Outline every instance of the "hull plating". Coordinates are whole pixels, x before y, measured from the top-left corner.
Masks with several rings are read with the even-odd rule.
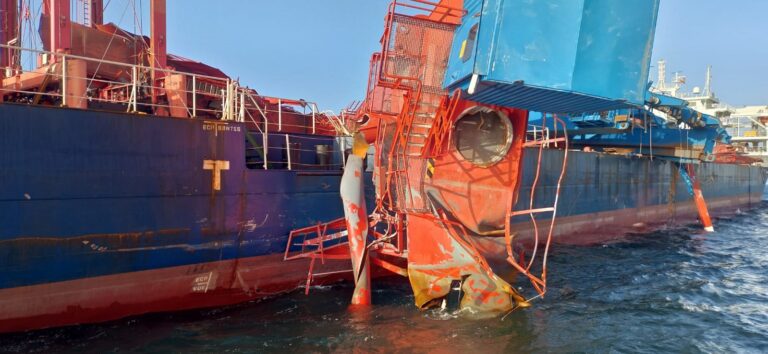
[[[342,216],[339,194],[340,171],[319,172],[251,169],[246,168],[244,126],[185,119],[133,116],[110,113],[0,104],[0,228],[0,332],[109,320],[142,313],[216,306],[237,303],[298,287],[306,279],[307,263],[281,261],[289,230]],[[589,243],[620,236],[627,231],[641,231],[661,224],[692,221],[695,217],[694,205],[674,166],[669,162],[572,151],[559,204],[556,241],[572,243]],[[705,195],[715,216],[758,205],[766,178],[763,169],[732,165],[704,164],[697,167]],[[533,206],[551,206],[562,159],[562,150],[544,150],[541,178]],[[536,165],[536,149],[528,149],[524,155],[522,185],[516,209],[526,209]],[[513,228],[522,242],[532,241],[528,216],[517,216]],[[228,161],[229,169],[220,171],[219,187],[205,161]],[[482,238],[483,251],[498,254],[498,238]],[[328,264],[329,271],[349,264]]]
[[[0,333],[84,323],[102,322],[144,313],[173,311],[229,305],[265,297],[296,289],[306,281],[308,261],[282,262],[282,254],[194,264],[103,276],[5,289],[0,289]],[[315,266],[318,272],[333,272],[349,270],[349,265],[341,262],[327,262]],[[320,282],[340,279],[343,273],[335,278],[324,277]]]
[[[302,262],[288,264],[281,260],[289,230],[340,217],[343,212],[338,194],[341,170],[300,171],[249,169],[246,165],[246,127],[242,124],[5,104],[0,109],[0,203],[0,331],[11,331],[59,325],[106,320],[139,313],[231,304],[251,299],[273,287],[296,288],[306,276],[307,265]],[[200,294],[195,278],[212,276],[220,283]],[[250,266],[250,260],[265,259],[265,265]],[[329,145],[335,141],[330,137],[325,141],[312,139]],[[280,156],[270,156],[269,160],[279,164]],[[224,166],[217,177],[213,168]],[[296,266],[295,272],[281,269]],[[276,144],[286,139],[272,139]]]
[[[554,243],[587,245],[623,238],[627,233],[646,232],[666,227],[697,222],[698,214],[693,199],[675,164],[666,160],[571,151],[568,157],[567,172],[561,188],[553,237]],[[730,215],[761,205],[768,171],[762,167],[726,164],[705,163],[695,166],[711,216],[715,217]],[[551,206],[554,202],[557,177],[563,160],[563,150],[544,149],[542,159],[542,170],[539,182],[534,194],[534,208]],[[515,210],[527,210],[529,205],[538,149],[530,148],[525,151],[523,166],[525,170]],[[526,249],[534,243],[534,227],[529,214],[513,217],[512,227],[517,244]],[[505,264],[506,252],[503,237],[477,237],[478,244],[484,254],[496,264]],[[536,214],[540,242],[544,242],[551,218],[551,213]]]

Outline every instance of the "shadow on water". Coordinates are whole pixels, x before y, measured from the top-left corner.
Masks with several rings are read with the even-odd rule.
[[[351,311],[347,305],[353,288],[346,285],[313,288],[308,298],[300,292],[256,302],[221,309],[150,315],[108,323],[0,336],[0,351],[21,352],[50,352],[67,351],[90,352],[132,351],[151,352],[223,352],[230,351],[253,352],[351,352],[543,352],[768,352],[768,203],[755,210],[715,221],[716,233],[701,234],[697,225],[628,236],[620,242],[591,246],[557,246],[550,259],[550,292],[530,309],[515,312],[505,318],[474,320],[437,310],[425,312],[416,311],[408,282],[390,281],[376,284],[373,300],[376,305],[368,310]],[[520,282],[523,290],[530,287]]]

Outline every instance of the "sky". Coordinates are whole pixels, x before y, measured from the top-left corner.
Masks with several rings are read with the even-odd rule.
[[[218,68],[264,95],[304,99],[317,102],[322,109],[339,110],[353,101],[364,98],[370,55],[380,49],[379,41],[389,0],[168,0],[167,6],[168,51]],[[650,79],[656,80],[656,61],[661,58],[667,61],[668,81],[677,70],[688,77],[687,89],[703,85],[707,64],[713,67],[713,90],[723,101],[733,105],[768,104],[768,0],[662,0],[658,19]],[[133,0],[138,12],[145,13],[142,20],[135,22],[130,0],[107,0],[106,21],[121,22],[121,27],[131,30],[141,28],[144,34],[149,32],[148,12],[149,0]]]
[[[656,81],[656,61],[661,58],[666,59],[668,83],[676,70],[687,77],[687,91],[696,86],[704,87],[706,65],[712,65],[712,89],[721,100],[735,106],[748,105],[768,105],[768,0],[662,0],[660,8],[654,45],[651,78]]]

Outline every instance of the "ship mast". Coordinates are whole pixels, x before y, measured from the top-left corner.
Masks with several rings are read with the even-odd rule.
[[[706,96],[710,96],[711,92],[711,65],[708,65],[707,67],[705,83],[704,91],[704,95]]]
[[[666,87],[666,63],[664,59],[662,59],[658,61],[658,70],[657,89],[661,91],[665,89]]]
[[[103,4],[103,0],[83,0],[83,6],[86,7],[84,11],[87,16],[86,24],[92,27],[96,27],[96,25],[103,25],[103,12],[104,8]]]
[[[50,46],[49,51],[53,53],[66,53],[70,51],[71,43],[70,0],[43,0],[43,13],[47,18],[49,22],[49,33],[47,34]],[[56,62],[61,60],[61,56],[53,55],[50,59],[51,63]]]
[[[159,94],[158,81],[164,77],[165,73],[156,69],[165,69],[167,65],[166,36],[166,0],[151,0],[150,5],[150,19],[151,25],[150,32],[150,63],[152,83],[152,104],[157,105],[157,97]]]

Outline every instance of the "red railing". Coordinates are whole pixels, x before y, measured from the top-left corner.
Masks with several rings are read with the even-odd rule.
[[[560,191],[562,182],[566,172],[568,157],[569,145],[566,124],[554,114],[555,128],[559,123],[563,129],[563,138],[550,139],[548,135],[542,135],[542,140],[526,143],[526,147],[535,145],[539,147],[536,170],[530,193],[529,209],[516,211],[513,210],[514,199],[509,197],[504,232],[507,255],[507,260],[515,269],[528,278],[540,297],[546,293],[547,279],[547,259],[553,237]],[[534,207],[536,190],[541,173],[542,157],[544,147],[557,142],[564,142],[564,157],[561,172],[558,178],[552,207]],[[527,263],[521,254],[516,260],[512,247],[511,217],[515,216],[529,214],[533,227],[534,244],[530,259]],[[542,255],[542,267],[540,275],[534,274],[531,269],[538,254],[540,245],[538,223],[535,217],[536,213],[552,213]],[[546,114],[542,114],[542,130],[547,129]]]

